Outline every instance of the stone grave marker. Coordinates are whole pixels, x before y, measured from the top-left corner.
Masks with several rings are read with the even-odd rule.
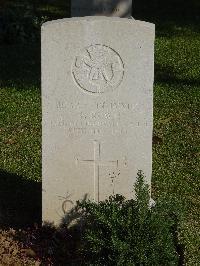
[[[123,17],[127,17],[125,18],[131,17],[132,11],[132,0],[71,0],[71,17],[95,16],[106,16]]]
[[[107,198],[113,194],[121,194],[128,198],[133,198],[133,186],[136,180],[138,170],[143,170],[149,186],[151,182],[152,158],[153,97],[154,47],[154,25],[146,22],[121,18],[97,17],[86,17],[57,20],[43,24],[42,29],[42,113],[43,124],[42,139],[43,210],[43,220],[54,221],[57,225],[63,216],[75,205],[77,200],[87,198],[98,202]]]

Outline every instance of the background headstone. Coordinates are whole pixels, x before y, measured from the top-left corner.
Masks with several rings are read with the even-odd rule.
[[[103,200],[113,194],[122,194],[128,198],[133,197],[133,186],[135,182],[138,170],[142,169],[150,186],[151,180],[152,156],[153,98],[154,44],[154,25],[146,22],[119,18],[97,17],[87,17],[58,20],[45,23],[42,27],[42,92],[43,126],[42,147],[43,155],[42,159],[43,177],[43,219],[58,223],[63,215],[75,205],[76,201],[86,197],[96,201]]]
[[[106,16],[123,17],[127,17],[125,18],[131,17],[132,11],[132,0],[71,0],[71,17],[95,16]]]

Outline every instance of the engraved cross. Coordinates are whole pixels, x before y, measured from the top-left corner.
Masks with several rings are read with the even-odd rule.
[[[101,145],[97,140],[93,141],[94,154],[93,159],[87,159],[81,160],[78,158],[76,158],[76,162],[79,163],[93,164],[94,176],[94,201],[100,202],[99,201],[99,188],[100,170],[100,166],[113,166],[117,168],[118,166],[118,160],[111,160],[105,161],[101,159]]]

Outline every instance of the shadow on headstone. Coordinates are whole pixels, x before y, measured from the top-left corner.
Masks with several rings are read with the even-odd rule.
[[[31,226],[36,223],[41,225],[41,183],[32,181],[30,180],[26,180],[21,176],[14,174],[8,173],[0,169],[0,227],[9,227],[18,228]]]
[[[72,226],[79,227],[81,226],[84,215],[84,212],[82,208],[81,209],[78,203],[76,203],[69,211],[65,212],[61,220],[60,226],[63,227],[63,226],[70,227]],[[88,199],[88,194],[85,194],[83,198],[80,202],[83,203],[87,201]],[[64,200],[63,205],[64,207],[65,202]]]

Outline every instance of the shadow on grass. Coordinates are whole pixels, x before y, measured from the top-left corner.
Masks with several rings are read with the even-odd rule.
[[[41,224],[41,193],[42,189],[41,187],[41,183],[34,182],[29,180],[26,180],[22,177],[15,174],[11,174],[4,171],[0,169],[0,226],[5,228],[9,227],[18,228],[31,226],[35,223]]]
[[[181,0],[170,0],[166,1],[154,0],[151,1],[147,0],[134,0],[133,3],[133,17],[136,19],[148,21],[156,24],[156,36],[162,36],[171,37],[171,36],[187,34],[187,32],[182,32],[182,27],[188,27],[194,32],[200,33],[200,4],[198,0],[189,1]]]
[[[164,83],[172,85],[176,85],[176,84],[180,86],[200,86],[200,78],[195,79],[193,78],[188,78],[183,75],[181,75],[185,78],[178,77],[178,74],[175,68],[168,66],[164,66],[159,64],[155,64],[155,83]]]
[[[40,63],[40,45],[36,43],[35,44],[23,45],[1,45],[0,48],[0,87],[16,87],[18,90],[23,89],[31,89],[40,87],[40,74],[41,70]]]

